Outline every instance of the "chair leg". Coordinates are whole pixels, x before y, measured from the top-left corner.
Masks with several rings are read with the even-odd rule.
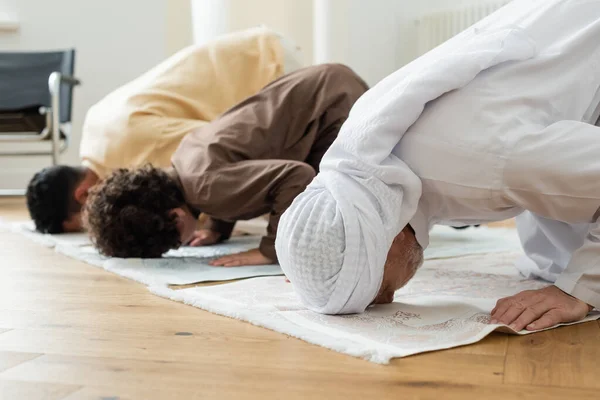
[[[59,72],[55,72],[50,75],[48,85],[49,83],[49,89],[51,96],[51,108],[52,122],[51,126],[52,132],[52,161],[53,165],[57,165],[60,151],[60,94],[61,76]]]
[[[51,143],[52,152],[51,156],[52,160],[52,166],[54,166],[58,165],[58,152],[56,148],[56,144],[54,140],[52,140]]]

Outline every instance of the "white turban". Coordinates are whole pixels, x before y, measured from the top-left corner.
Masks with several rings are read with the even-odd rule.
[[[352,110],[338,137],[322,160],[319,174],[303,193],[298,196],[280,220],[276,242],[276,249],[281,266],[303,304],[313,311],[329,314],[361,313],[375,298],[381,285],[386,257],[393,240],[415,214],[421,194],[421,180],[392,152],[402,136],[421,114],[426,103],[449,91],[462,87],[482,71],[503,62],[531,58],[535,53],[535,45],[524,31],[515,27],[481,30],[481,25],[463,33],[431,52],[386,78],[360,98]]]

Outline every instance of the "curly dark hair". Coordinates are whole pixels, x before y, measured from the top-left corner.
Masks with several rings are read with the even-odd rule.
[[[61,165],[57,166],[48,167],[35,174],[28,184],[26,195],[27,206],[31,217],[35,224],[37,230],[43,233],[63,233],[63,222],[69,218],[69,216],[81,210],[81,205],[75,200],[74,193],[75,189],[80,181],[84,178],[85,174],[81,168]]]
[[[176,219],[169,211],[185,205],[184,196],[176,181],[163,170],[148,165],[135,170],[121,169],[117,170],[91,192],[85,207],[84,222],[95,245],[101,253],[107,256],[126,258],[157,258],[169,250],[181,246],[180,234],[177,228]]]

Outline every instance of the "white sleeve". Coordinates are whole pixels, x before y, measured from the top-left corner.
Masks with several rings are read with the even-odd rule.
[[[377,166],[383,163],[390,155],[402,136],[420,116],[426,104],[448,92],[462,87],[470,82],[481,72],[504,62],[523,60],[533,57],[536,53],[536,45],[523,30],[514,27],[507,27],[488,31],[472,28],[462,33],[387,77],[367,92],[356,102],[331,149],[323,158],[322,169],[336,169],[341,158],[359,161],[367,166]]]
[[[595,308],[600,309],[600,225],[596,223],[589,231],[586,236],[583,245],[575,251],[566,269],[555,282],[556,286],[565,292],[591,305]]]
[[[545,218],[527,211],[516,217],[517,228],[525,256],[517,261],[516,266],[523,275],[529,278],[540,278],[554,283],[567,267],[574,252],[583,245],[584,239],[590,228],[590,224],[570,224]]]
[[[517,261],[517,267],[525,276],[540,278],[553,282],[559,288],[565,292],[591,305],[596,308],[600,308],[600,226],[596,224],[570,224],[541,217],[526,211],[517,218],[517,227],[524,251],[526,256]]]
[[[527,275],[534,275],[548,280],[567,293],[595,307],[600,308],[600,160],[600,128],[593,125],[575,121],[560,121],[530,135],[524,136],[508,157],[505,169],[505,192],[514,202],[529,211],[518,217],[518,230],[527,257],[516,265]]]

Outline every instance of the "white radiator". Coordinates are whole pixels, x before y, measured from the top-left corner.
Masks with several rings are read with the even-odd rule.
[[[493,0],[489,1],[481,0],[480,2],[469,6],[464,6],[442,11],[433,12],[424,15],[416,21],[417,25],[417,50],[419,56],[434,48],[466,29],[495,11],[510,2],[510,0]]]

